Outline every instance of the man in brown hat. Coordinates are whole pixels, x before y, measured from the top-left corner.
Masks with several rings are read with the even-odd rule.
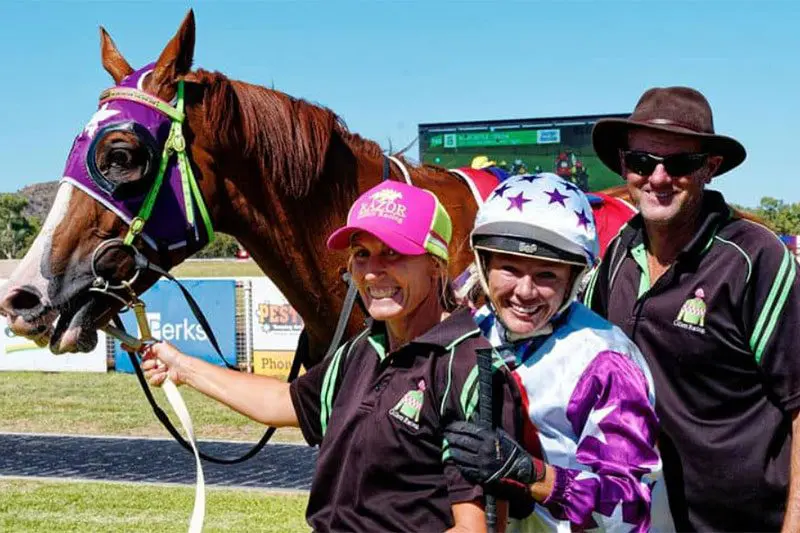
[[[746,150],[735,139],[715,134],[710,106],[702,94],[688,87],[648,89],[629,118],[599,120],[593,131],[593,145],[602,162],[624,178],[639,212],[610,244],[605,257],[585,290],[584,303],[623,329],[638,345],[646,357],[655,379],[658,414],[663,427],[659,441],[672,514],[678,530],[766,531],[800,530],[800,378],[800,283],[795,262],[774,232],[741,217],[727,205],[719,192],[705,189],[712,179],[741,164]]]

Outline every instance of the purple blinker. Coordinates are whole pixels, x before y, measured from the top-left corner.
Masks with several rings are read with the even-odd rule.
[[[130,226],[132,220],[137,216],[158,169],[171,125],[170,117],[144,103],[123,99],[112,99],[104,102],[75,140],[67,160],[62,180],[78,188],[115,213]],[[180,170],[173,156],[165,172],[164,179],[152,211],[141,234],[144,241],[155,250],[165,247],[170,250],[190,246],[189,254],[199,250],[209,240],[204,230],[188,225]],[[146,187],[138,189],[131,195],[112,195],[113,183],[106,180],[95,166],[93,148],[100,135],[117,126],[135,130],[146,146],[152,147],[148,174],[143,179],[149,179]],[[151,63],[123,79],[116,87],[142,90],[142,82],[155,66]],[[188,209],[197,209],[193,204]]]

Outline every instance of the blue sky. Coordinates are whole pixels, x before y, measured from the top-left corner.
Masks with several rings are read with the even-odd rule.
[[[98,27],[103,24],[134,68],[156,59],[189,8],[194,7],[197,25],[195,65],[323,104],[337,112],[353,131],[396,149],[415,139],[418,123],[630,112],[643,91],[652,86],[687,85],[700,89],[712,103],[717,131],[738,138],[749,151],[746,164],[713,182],[732,202],[755,206],[763,195],[800,202],[799,165],[790,160],[800,149],[795,129],[800,122],[800,1],[617,1],[490,2],[46,2],[0,1],[0,115],[2,122],[0,191],[15,191],[30,183],[59,179],[73,137],[93,114],[100,91],[112,83],[100,64]]]

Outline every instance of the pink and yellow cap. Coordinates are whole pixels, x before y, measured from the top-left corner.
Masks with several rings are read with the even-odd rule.
[[[404,183],[392,181],[384,181],[361,195],[350,209],[347,220],[347,225],[335,231],[326,242],[329,249],[339,250],[349,247],[352,235],[360,231],[365,231],[375,236],[397,252],[406,255],[420,255],[428,253],[448,261],[448,246],[452,236],[452,224],[447,212],[433,193]]]

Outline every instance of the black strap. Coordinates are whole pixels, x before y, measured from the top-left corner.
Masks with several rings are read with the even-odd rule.
[[[347,272],[342,275],[344,281],[348,284],[348,288],[340,315],[333,337],[324,358],[332,356],[340,346],[345,331],[350,318],[355,301],[358,300],[363,309],[363,303],[358,297],[358,293],[355,284],[352,280],[350,274]]]
[[[227,368],[238,371],[238,367],[229,363],[222,353],[217,340],[208,322],[199,306],[186,288],[173,276],[168,272],[157,265],[151,262],[141,253],[136,253],[136,268],[149,270],[172,281],[178,286],[182,293],[193,314],[207,335],[210,342],[221,359]]]
[[[193,452],[191,445],[180,433],[169,418],[165,411],[158,405],[145,378],[138,358],[134,352],[127,352],[141,387],[155,415],[172,437],[184,448],[189,452]],[[355,302],[359,297],[355,286],[348,273],[343,276],[348,285],[348,290],[334,335],[325,357],[328,357],[337,350],[342,339]],[[220,458],[204,453],[198,449],[199,456],[204,460],[218,464],[235,464],[243,462],[255,456],[269,441],[276,431],[276,427],[269,427],[259,441],[247,452],[240,457],[232,458]],[[185,288],[165,271],[164,275],[177,283],[181,289],[196,317],[208,334],[209,339],[228,367],[237,371],[238,368],[228,364],[222,355],[208,323],[194,300]],[[308,360],[308,333],[303,328],[298,341],[298,345],[288,377],[288,382],[294,381],[297,377],[304,361]],[[124,331],[124,326],[119,316],[115,314],[114,321],[116,326]],[[151,263],[150,268],[159,273],[164,271]]]
[[[164,410],[159,407],[146,380],[140,365],[139,359],[135,352],[127,352],[141,387],[155,415],[165,428],[176,441],[189,452],[193,452],[191,445],[180,433],[175,427]],[[232,458],[220,458],[206,454],[198,449],[199,456],[204,460],[218,464],[235,464],[243,462],[255,456],[266,444],[270,440],[277,428],[269,427],[261,438],[250,450],[240,457]],[[301,333],[301,337],[292,367],[288,379],[289,383],[295,380],[301,367],[299,363],[303,358],[301,351],[308,350],[307,337]],[[115,325],[124,331],[124,326],[118,315],[114,317]]]
[[[223,355],[211,328],[199,306],[186,288],[170,273],[150,261],[142,253],[133,253],[137,269],[149,270],[172,281],[178,285],[192,312],[207,334],[209,340],[227,368],[239,371],[238,367],[229,363]],[[142,389],[157,418],[177,442],[189,452],[193,452],[192,447],[174,426],[166,413],[158,406],[146,381],[137,356],[134,352],[127,352]],[[358,297],[358,292],[348,272],[342,275],[348,286],[347,292],[334,334],[325,356],[327,358],[333,355],[339,347],[351,315],[354,304],[357,300],[363,312],[367,314],[363,303]],[[206,454],[198,449],[199,456],[206,461],[219,464],[235,464],[243,462],[255,456],[271,438],[277,428],[269,427],[260,440],[245,454],[236,458],[219,458]],[[303,363],[309,359],[308,335],[304,327],[301,332],[298,344],[287,381],[291,382],[296,379]],[[384,156],[382,176],[383,181],[390,179],[390,160]],[[116,326],[125,332],[124,326],[119,316],[115,314],[114,321]]]
[[[382,181],[386,181],[390,179],[390,161],[388,157],[384,156],[383,160]]]

